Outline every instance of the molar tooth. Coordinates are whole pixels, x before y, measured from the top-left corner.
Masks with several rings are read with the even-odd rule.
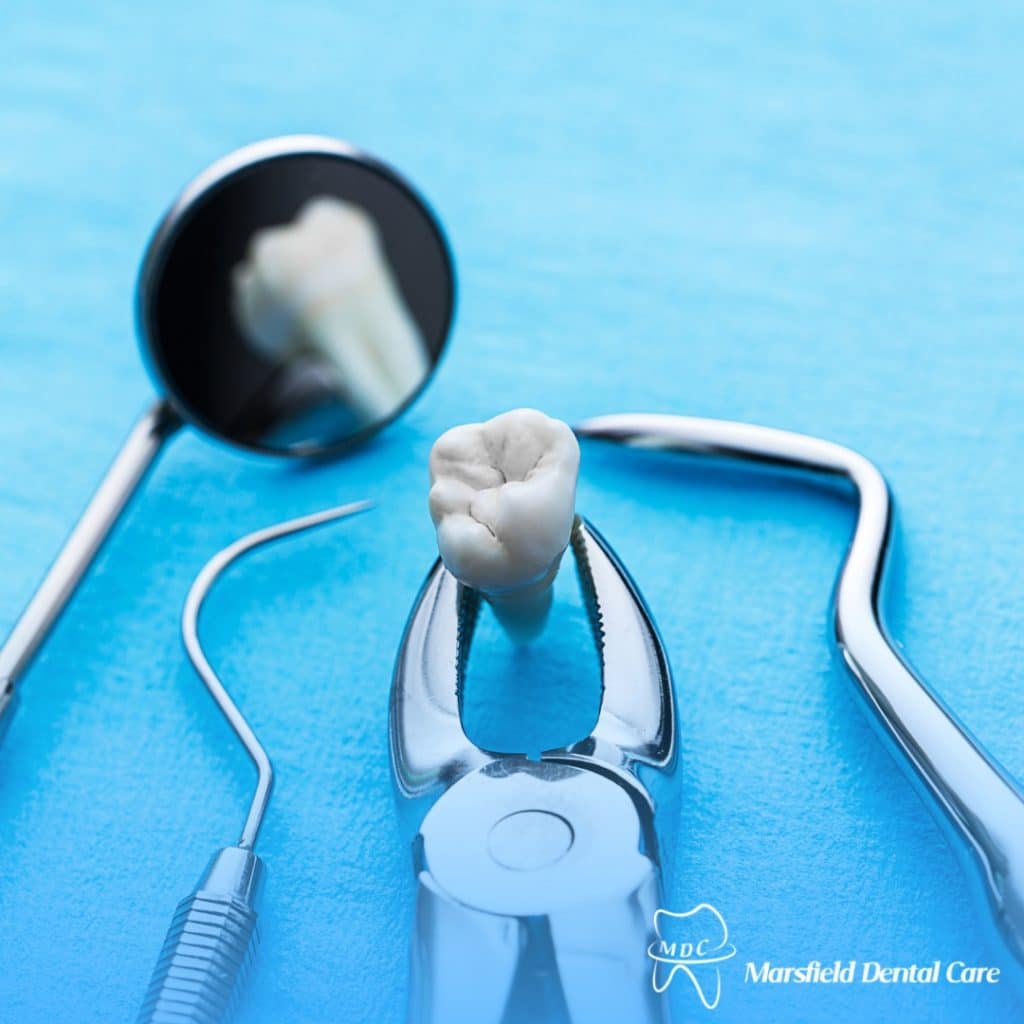
[[[316,355],[331,369],[344,400],[361,420],[370,422],[390,415],[416,390],[429,371],[427,349],[390,270],[374,221],[359,207],[327,195],[309,200],[290,223],[265,229],[253,235],[245,260],[234,267],[232,276],[234,317],[253,347],[274,359],[285,360],[297,354]]]
[[[569,426],[532,409],[517,409],[485,422],[453,427],[436,441],[430,453],[430,513],[437,530],[438,546],[445,565],[461,582],[482,592],[511,636],[521,642],[534,638],[542,629],[552,602],[551,587],[572,531],[580,448]]]

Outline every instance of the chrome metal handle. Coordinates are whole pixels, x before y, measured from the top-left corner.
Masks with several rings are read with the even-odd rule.
[[[947,826],[988,901],[999,932],[1019,963],[1024,964],[1024,796],[998,763],[977,742],[924,681],[914,674],[888,636],[879,603],[891,537],[892,507],[886,479],[872,462],[853,450],[819,438],[743,423],[668,415],[626,414],[597,417],[575,426],[580,436],[640,447],[743,462],[755,466],[829,476],[853,486],[858,506],[857,522],[834,596],[834,636],[843,658],[887,739],[901,754],[919,788],[931,796],[929,805],[939,810],[938,820]]]
[[[164,443],[181,425],[182,421],[166,400],[160,399],[139,419],[54,562],[0,649],[0,716],[10,706],[15,684],[50,631],[130,499],[137,489]]]
[[[156,964],[136,1024],[220,1024],[234,1010],[259,938],[255,902],[261,879],[262,863],[251,851],[229,846],[215,856],[195,891],[178,905]]]
[[[536,761],[514,756],[497,760],[457,780],[430,809],[412,846],[417,885],[408,1024],[478,1024],[483,1021],[609,1024],[666,1024],[668,1003],[654,991],[648,948],[654,937],[655,914],[660,906],[661,880],[650,802],[633,776],[582,756]]]
[[[496,914],[465,905],[447,894],[427,869],[418,875],[407,1024],[479,1024],[483,1021],[501,1021],[505,1024],[538,1024],[542,1022],[610,1024],[668,1024],[671,1015],[668,998],[657,993],[652,986],[652,963],[646,953],[652,938],[652,919],[659,902],[659,878],[654,868],[637,879],[634,890],[610,895],[606,901],[562,910],[551,915]]]

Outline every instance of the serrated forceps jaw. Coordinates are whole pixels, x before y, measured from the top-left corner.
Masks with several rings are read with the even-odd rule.
[[[676,750],[675,704],[669,667],[660,637],[636,585],[610,546],[591,524],[578,517],[570,542],[601,667],[602,695],[598,720],[589,736],[567,747],[545,752],[542,759],[586,756],[626,770],[643,763],[667,772],[673,768]],[[413,798],[445,788],[467,772],[504,755],[479,748],[466,736],[461,723],[461,695],[479,604],[479,595],[459,583],[437,560],[422,586],[407,624],[399,652],[392,686],[389,722],[394,777],[401,796]]]

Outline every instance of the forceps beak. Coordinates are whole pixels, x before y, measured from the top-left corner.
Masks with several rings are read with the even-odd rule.
[[[674,764],[676,742],[674,696],[668,662],[661,639],[637,587],[607,542],[587,520],[577,517],[570,542],[601,666],[602,696],[599,717],[591,734],[575,744],[545,753],[541,758],[589,757],[626,770],[640,763],[668,771]],[[470,771],[504,755],[479,748],[466,736],[461,723],[461,693],[480,601],[479,594],[458,582],[437,560],[415,601],[399,651],[391,692],[390,729],[392,763],[399,794],[412,799],[445,788]]]

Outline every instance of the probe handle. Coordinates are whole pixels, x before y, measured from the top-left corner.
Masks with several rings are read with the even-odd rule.
[[[159,956],[136,1024],[220,1024],[234,1008],[259,939],[255,903],[261,881],[263,863],[249,850],[229,846],[215,855],[195,890],[178,905]]]

